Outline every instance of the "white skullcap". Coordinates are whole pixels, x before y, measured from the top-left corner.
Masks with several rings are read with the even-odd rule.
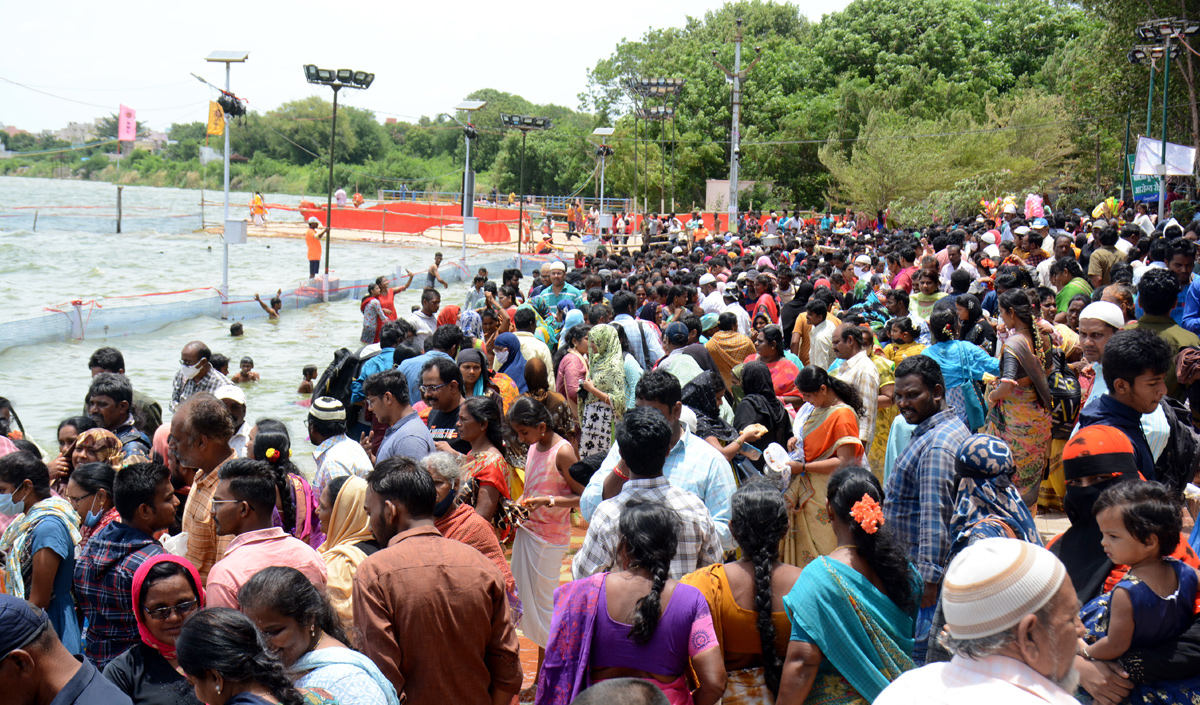
[[[989,231],[981,235],[981,240],[989,245],[996,245],[996,237],[993,233]]]
[[[1117,304],[1104,301],[1099,301],[1088,304],[1080,313],[1079,320],[1092,319],[1104,322],[1118,330],[1122,329],[1126,323],[1122,309]]]
[[[1016,209],[1015,205],[1011,203],[1006,203],[1003,209],[1003,213],[1008,214],[1016,214]]]
[[[556,261],[550,264],[550,271],[566,271],[566,265],[560,261]]]
[[[1019,623],[1022,618],[1043,608],[1059,590],[1066,576],[1066,569],[1058,558],[1042,547],[1014,538],[989,538],[968,546],[952,561],[945,574],[942,595],[942,606],[948,631],[955,639],[977,639],[1000,633]]]
[[[716,283],[716,277],[710,273],[706,273],[700,277],[699,282],[698,281],[699,286],[703,286]]]
[[[306,220],[310,224],[314,224],[319,225],[319,221],[315,216],[311,216]]]
[[[346,420],[346,415],[345,408],[340,400],[332,397],[322,396],[315,400],[310,407],[309,414],[312,418],[329,421],[340,420]]]
[[[245,405],[246,403],[246,397],[243,390],[239,387],[231,384],[227,384],[215,389],[214,396],[221,400],[230,400]]]

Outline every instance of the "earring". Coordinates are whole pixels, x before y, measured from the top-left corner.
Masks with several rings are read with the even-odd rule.
[[[310,626],[310,637],[315,637],[315,624],[314,626]]]
[[[221,686],[222,685],[218,684],[215,686],[215,690],[218,695],[221,693]]]

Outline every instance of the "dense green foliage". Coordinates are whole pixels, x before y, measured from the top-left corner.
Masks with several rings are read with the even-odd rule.
[[[743,69],[758,56],[743,86],[741,179],[770,183],[740,204],[749,206],[888,208],[908,219],[964,211],[999,193],[1044,189],[1082,203],[1120,190],[1127,114],[1131,116],[1131,141],[1145,131],[1147,66],[1127,63],[1135,23],[1157,15],[1197,14],[1194,4],[1150,0],[858,0],[814,24],[790,4],[741,0],[675,27],[652,29],[639,38],[622,41],[588,72],[578,112],[486,88],[466,97],[489,102],[473,119],[479,133],[471,148],[478,191],[517,191],[521,166],[521,134],[500,127],[500,112],[550,116],[554,130],[529,133],[525,153],[525,191],[532,194],[593,196],[598,192],[594,126],[616,127],[606,173],[606,194],[621,197],[646,196],[651,209],[674,195],[680,209],[703,204],[706,179],[725,179],[729,168],[730,88],[714,59],[732,70],[735,17],[744,19]],[[445,115],[383,125],[369,111],[341,105],[338,112],[336,182],[366,193],[407,182],[411,190],[458,190],[464,151],[461,127]],[[253,112],[231,129],[233,151],[251,158],[233,170],[237,187],[319,194],[325,191],[331,105],[320,97],[309,97],[261,114]],[[172,126],[172,144],[159,155],[125,157],[120,178],[183,186],[197,186],[202,172],[196,156],[205,128],[200,122]],[[624,80],[653,75],[686,79],[673,123],[636,123]],[[1200,144],[1191,51],[1172,66],[1168,139]],[[79,162],[75,153],[45,158],[88,178],[118,179],[114,165],[100,160]],[[27,137],[8,146],[19,151],[60,147],[51,139]],[[0,159],[0,174],[31,165],[31,161]],[[1150,134],[1157,139],[1162,128],[1157,99]],[[34,172],[56,167],[33,163]]]

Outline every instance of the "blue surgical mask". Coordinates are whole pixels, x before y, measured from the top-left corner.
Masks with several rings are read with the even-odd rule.
[[[24,512],[23,504],[14,502],[14,493],[4,493],[0,495],[0,514],[11,517],[19,515]]]
[[[89,528],[95,528],[101,520],[103,513],[97,513],[92,511],[88,511],[84,520],[84,524]]]

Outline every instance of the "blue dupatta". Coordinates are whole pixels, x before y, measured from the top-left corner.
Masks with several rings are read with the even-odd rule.
[[[340,648],[335,647],[306,652],[292,665],[292,670],[296,672],[308,672],[324,666],[335,665],[347,665],[359,668],[378,686],[385,696],[388,705],[399,705],[400,701],[395,687],[382,673],[371,659],[359,652],[346,648]]]
[[[855,702],[857,695],[869,702],[902,673],[915,667],[912,657],[914,645],[914,614],[906,614],[855,569],[823,555],[809,564],[783,601],[788,616],[793,625],[792,640],[809,642],[818,645],[827,663],[858,692],[846,694],[844,686],[839,700],[837,682],[829,682],[831,702]],[[809,700],[818,693],[822,685],[820,673]],[[913,571],[914,590],[920,593],[919,576]]]

